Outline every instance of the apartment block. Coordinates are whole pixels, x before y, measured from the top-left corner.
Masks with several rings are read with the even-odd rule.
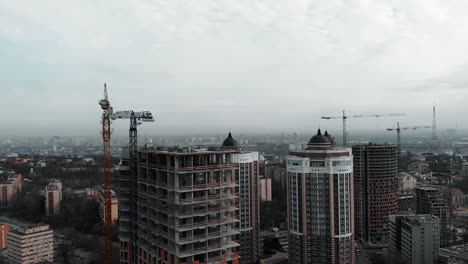
[[[8,237],[8,258],[11,264],[29,264],[38,263],[44,261],[54,261],[54,243],[53,232],[49,227],[49,225],[32,225],[30,226],[24,226],[13,229],[10,230]]]
[[[439,252],[440,243],[439,240],[439,220],[437,217],[427,214],[421,214],[417,215],[395,215],[389,216],[390,230],[390,242],[389,248],[391,252],[399,254],[407,263],[414,264],[432,264],[437,263]]]
[[[296,264],[315,263],[313,264],[347,263],[352,264],[356,263],[355,255],[354,218],[353,157],[349,148],[335,147],[331,136],[326,132],[322,135],[319,129],[317,134],[311,138],[307,145],[290,149],[290,154],[287,158],[288,186],[287,200],[288,208],[288,224],[290,232],[288,247],[289,255],[289,263]]]
[[[389,229],[388,216],[398,213],[398,189],[399,185],[398,174],[398,155],[397,146],[385,144],[368,144],[364,145],[356,145],[352,147],[354,171],[355,214],[356,230],[356,235],[359,240],[374,245],[386,245]]]
[[[239,163],[233,163],[233,155],[240,152],[236,150],[177,148],[170,149],[161,147],[156,149],[143,149],[138,152],[137,204],[135,212],[137,216],[137,224],[135,240],[128,243],[135,243],[135,249],[130,249],[127,253],[137,258],[137,263],[239,263],[239,257],[238,248],[240,244],[236,242],[236,236],[240,234],[237,228],[240,222],[239,211],[239,181],[238,177]],[[125,261],[125,251],[123,257]]]
[[[449,216],[449,206],[448,202],[449,198],[446,194],[441,193],[439,189],[431,187],[416,187],[416,214],[429,214],[434,216],[438,218],[440,222],[439,228],[440,232],[440,242],[441,246],[446,246],[448,243],[448,228],[447,228]]]
[[[236,227],[240,233],[234,240],[240,245],[238,252],[240,256],[240,264],[258,263],[262,254],[260,250],[259,232],[260,216],[260,204],[259,206],[260,190],[259,174],[260,168],[259,153],[242,151],[230,132],[227,137],[223,142],[221,149],[226,150],[238,150],[241,152],[231,155],[231,163],[239,164],[236,177],[239,185],[239,200],[240,222]]]

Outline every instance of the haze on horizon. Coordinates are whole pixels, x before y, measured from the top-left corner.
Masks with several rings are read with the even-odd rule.
[[[468,27],[466,21],[468,2],[464,0],[445,1],[431,0],[392,1],[342,0],[325,1],[299,0],[273,2],[264,0],[138,1],[107,0],[103,1],[14,1],[0,0],[0,88],[1,94],[0,135],[96,135],[100,128],[99,120],[101,112],[97,102],[102,96],[104,82],[108,83],[110,100],[115,110],[151,110],[158,122],[141,127],[142,133],[223,133],[229,130],[246,132],[307,131],[321,127],[338,131],[342,122],[319,120],[321,115],[338,115],[341,108],[356,114],[388,113],[399,112],[407,113],[407,117],[354,120],[348,124],[351,130],[379,130],[394,126],[397,121],[409,125],[431,125],[433,104],[437,105],[438,128],[467,128],[468,102]],[[128,122],[118,121],[115,129],[128,129]]]

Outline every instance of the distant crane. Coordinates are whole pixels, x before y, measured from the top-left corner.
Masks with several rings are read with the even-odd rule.
[[[432,126],[422,126],[404,127],[400,127],[400,125],[398,121],[397,123],[397,127],[395,128],[387,128],[387,131],[396,131],[397,133],[397,144],[398,150],[397,150],[399,157],[401,154],[401,130],[407,130],[412,129],[412,130],[428,128],[432,128]]]
[[[343,116],[322,116],[321,119],[342,119],[343,125],[342,123],[343,129],[343,146],[345,146],[346,148],[347,143],[347,139],[346,120],[349,118],[355,118],[374,117],[376,118],[383,117],[403,116],[407,114],[402,113],[398,113],[380,114],[370,114],[362,115],[364,114],[353,115],[349,115],[349,116],[345,114],[345,110],[343,110],[342,115]]]
[[[111,239],[112,235],[112,226],[111,203],[111,188],[112,188],[110,179],[111,175],[111,148],[110,150],[111,120],[110,116],[113,112],[113,109],[108,98],[106,83],[104,83],[104,98],[99,101],[100,106],[103,111],[102,116],[102,125],[103,147],[103,165],[104,187],[104,247],[104,264],[112,264],[112,243]]]

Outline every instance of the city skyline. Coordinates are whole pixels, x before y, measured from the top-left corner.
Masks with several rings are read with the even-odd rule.
[[[468,97],[468,80],[465,73],[468,69],[468,55],[463,50],[468,44],[468,27],[464,26],[464,15],[468,5],[463,0],[440,4],[436,1],[421,1],[386,3],[356,2],[314,2],[304,0],[272,4],[265,1],[231,3],[226,1],[129,3],[114,0],[111,4],[82,1],[71,4],[46,2],[36,3],[0,2],[0,53],[4,59],[0,65],[5,74],[1,81],[4,101],[0,109],[4,113],[21,111],[18,118],[1,115],[0,120],[9,124],[0,128],[0,133],[12,135],[48,134],[52,131],[60,135],[90,135],[98,132],[100,112],[96,101],[102,97],[102,84],[108,81],[110,98],[116,110],[130,109],[135,106],[152,111],[156,118],[156,124],[141,129],[150,132],[170,133],[197,127],[198,132],[237,130],[251,130],[280,131],[282,127],[303,127],[313,131],[319,126],[339,129],[340,122],[319,120],[322,115],[338,115],[341,109],[358,114],[405,112],[408,117],[380,119],[379,126],[386,127],[400,121],[411,125],[430,124],[432,104],[438,106],[438,128],[468,128],[460,117],[468,113],[463,103]],[[373,129],[377,122],[371,119],[350,121],[350,128]],[[72,10],[64,13],[52,11],[63,10]]]

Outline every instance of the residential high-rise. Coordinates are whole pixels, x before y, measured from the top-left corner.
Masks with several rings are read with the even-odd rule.
[[[125,231],[133,228],[137,237],[132,237],[132,233],[120,235],[121,243],[124,247],[121,252],[121,263],[133,263],[136,256],[136,263],[182,263],[190,264],[205,263],[239,263],[239,256],[238,249],[240,245],[236,241],[236,236],[240,234],[237,227],[240,223],[239,214],[239,163],[234,163],[233,155],[241,153],[237,150],[222,149],[166,148],[160,147],[143,149],[138,152],[138,159],[137,192],[128,191],[127,198],[121,195],[132,186],[123,186],[120,178],[119,200],[136,201],[136,207],[132,207],[130,203],[122,202],[120,211],[128,210],[128,214],[121,214],[120,219],[129,224],[132,214],[136,214],[137,226],[129,226],[120,224],[120,229]],[[121,168],[123,173],[127,168]]]
[[[403,259],[412,264],[430,264],[437,263],[439,246],[439,220],[437,217],[427,214],[420,214],[418,215],[393,215],[389,217],[390,229],[390,248],[389,246],[390,252],[399,254]]]
[[[231,162],[235,164],[239,164],[237,179],[239,184],[239,197],[240,223],[237,227],[240,234],[236,236],[235,241],[240,244],[239,250],[240,258],[240,263],[245,264],[258,263],[262,254],[260,251],[259,238],[260,211],[259,200],[260,193],[259,176],[260,167],[259,164],[259,152],[251,152],[241,151],[235,139],[230,132],[227,137],[223,142],[222,149],[227,150],[239,150],[240,153],[231,154]]]
[[[388,216],[398,213],[398,192],[399,182],[397,174],[398,172],[398,159],[397,146],[391,145],[366,144],[352,146],[354,173],[355,213],[356,235],[359,240],[372,244],[382,245],[387,243],[387,237],[389,229]]]
[[[334,147],[331,136],[326,132],[323,136],[319,129],[317,135],[313,136],[306,146],[290,149],[290,154],[287,158],[288,188],[287,196],[288,206],[288,222],[290,233],[288,249],[289,253],[289,263],[295,264],[312,263],[322,264],[335,263],[355,263],[354,217],[353,158],[349,148]]]
[[[54,243],[53,232],[49,227],[49,225],[40,225],[17,227],[19,228],[11,229],[8,235],[8,258],[11,264],[28,264],[39,263],[43,261],[48,261],[52,262],[54,259]]]
[[[448,243],[448,233],[447,226],[448,222],[449,214],[448,196],[441,193],[437,188],[429,187],[416,187],[416,214],[429,214],[437,217],[440,221],[440,242],[441,246],[446,246]]]

